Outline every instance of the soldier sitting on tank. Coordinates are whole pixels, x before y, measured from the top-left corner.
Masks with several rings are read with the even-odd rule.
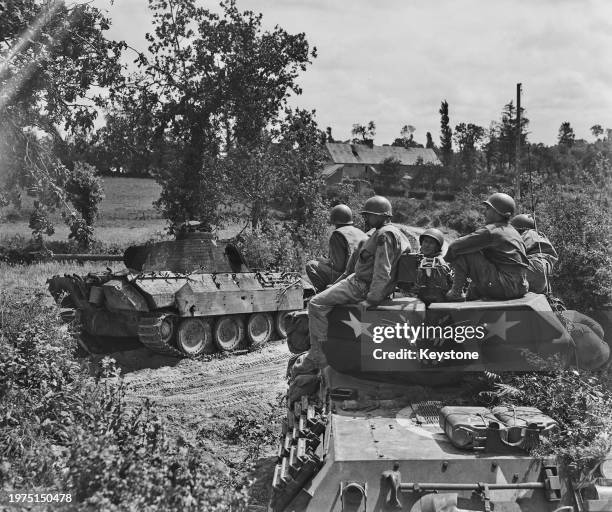
[[[321,292],[329,285],[335,282],[343,273],[354,251],[360,242],[366,238],[365,233],[353,225],[352,210],[346,205],[340,204],[333,207],[330,213],[329,223],[335,225],[336,229],[332,233],[329,240],[329,257],[322,257],[306,262],[306,273],[317,292]]]
[[[510,223],[520,234],[525,244],[527,257],[529,261],[529,266],[527,270],[527,279],[529,286],[529,290],[536,293],[545,293],[548,289],[549,276],[551,275],[553,266],[558,261],[558,256],[556,251],[547,237],[536,230],[535,221],[531,216],[524,214],[520,214],[511,219]]]
[[[399,228],[389,223],[392,211],[390,202],[383,196],[374,196],[367,200],[362,211],[367,225],[376,229],[365,242],[359,253],[353,273],[345,279],[339,281],[324,291],[314,296],[309,303],[308,308],[310,343],[309,351],[299,357],[293,367],[292,374],[309,373],[326,365],[326,360],[322,348],[327,339],[328,321],[327,316],[334,306],[344,304],[360,304],[362,308],[366,309],[377,305],[390,295],[396,286],[397,267],[401,255],[409,246],[409,241]]]
[[[444,301],[446,294],[452,286],[451,270],[449,266],[441,255],[444,239],[442,232],[435,228],[431,228],[424,231],[419,238],[421,259],[417,273],[417,281],[412,291],[424,302],[427,304]]]
[[[466,299],[464,292],[468,277],[472,280],[468,291],[468,300],[481,298],[500,299],[511,299],[523,297],[528,290],[526,271],[529,264],[526,254],[525,245],[520,235],[513,226],[509,225],[509,220],[515,212],[515,202],[508,194],[495,193],[482,203],[486,205],[485,216],[486,225],[473,233],[459,238],[449,245],[446,255],[446,259],[454,270],[453,286],[446,296],[448,301],[461,301]]]

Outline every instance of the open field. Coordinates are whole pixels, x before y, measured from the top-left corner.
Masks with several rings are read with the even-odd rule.
[[[153,206],[153,202],[159,198],[161,187],[152,179],[103,177],[105,197],[100,204],[100,215],[94,227],[96,239],[106,244],[123,247],[162,237],[166,234],[168,223]],[[0,219],[5,219],[0,224],[0,246],[17,237],[22,237],[27,240],[32,233],[28,225],[28,218],[31,205],[31,198],[25,198],[23,211],[17,212],[11,208],[6,208],[0,214]],[[64,241],[68,239],[69,230],[60,217],[54,216],[55,234],[46,238],[50,241]],[[241,226],[231,225],[217,232],[220,238],[230,238],[240,231]],[[9,211],[12,222],[6,221],[6,216]]]
[[[153,206],[153,202],[159,198],[162,189],[153,179],[135,178],[103,177],[105,197],[100,206],[100,225],[105,225],[105,223],[113,219],[148,220],[146,219],[161,218],[159,213]]]

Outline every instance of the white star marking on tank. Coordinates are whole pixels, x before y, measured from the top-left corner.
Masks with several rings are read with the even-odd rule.
[[[495,322],[487,323],[483,324],[487,332],[485,339],[487,339],[497,335],[500,338],[505,341],[507,340],[507,330],[511,327],[515,325],[520,323],[520,321],[506,321],[506,312],[502,312],[498,318]]]
[[[371,338],[372,334],[369,332],[369,328],[372,324],[371,323],[361,322],[350,310],[349,313],[350,320],[341,321],[353,329],[356,338],[358,338],[363,334]]]

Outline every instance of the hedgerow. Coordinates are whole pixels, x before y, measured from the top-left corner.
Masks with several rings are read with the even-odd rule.
[[[201,446],[178,442],[173,438],[149,401],[128,409],[124,399],[125,387],[111,360],[99,378],[93,379],[74,359],[76,343],[70,334],[58,322],[56,308],[44,305],[41,294],[18,298],[4,291],[1,298],[0,407],[0,487],[6,490],[71,493],[74,501],[65,508],[79,510],[240,510],[247,504],[247,481],[232,481],[208,451]]]

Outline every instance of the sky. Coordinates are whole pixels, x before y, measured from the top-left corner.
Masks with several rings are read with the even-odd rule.
[[[522,103],[529,121],[529,141],[555,144],[561,122],[570,121],[577,138],[594,140],[589,128],[596,123],[612,129],[612,0],[382,0],[377,3],[365,0],[237,0],[237,7],[263,13],[264,28],[271,28],[278,24],[290,33],[304,32],[310,44],[317,47],[318,56],[298,80],[304,94],[290,99],[290,105],[316,110],[318,123],[322,129],[331,125],[335,139],[349,139],[353,123],[376,122],[375,144],[392,143],[406,124],[416,127],[414,138],[424,144],[427,130],[432,133],[434,142],[439,143],[440,127],[439,107],[442,100],[448,100],[451,127],[462,122],[470,122],[486,127],[499,118],[504,105],[512,99],[516,104],[516,83],[522,83]],[[113,23],[108,37],[120,39],[141,50],[147,49],[144,34],[152,28],[146,0],[94,0],[96,5],[106,10]],[[211,8],[219,3],[197,0],[199,5]]]

